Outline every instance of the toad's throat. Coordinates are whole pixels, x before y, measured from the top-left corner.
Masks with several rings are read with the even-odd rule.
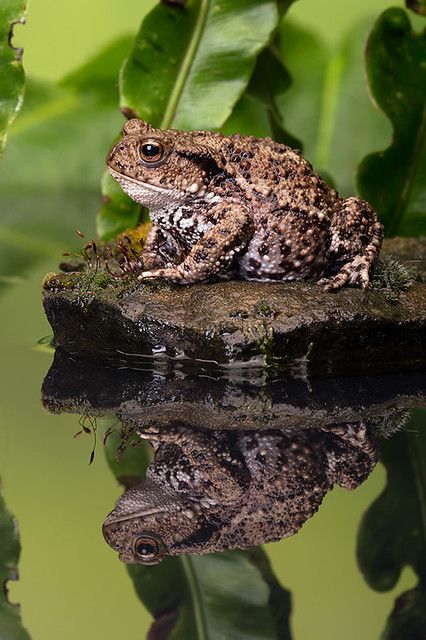
[[[169,192],[173,189],[169,187],[159,186],[155,185],[151,183],[142,181],[138,179],[131,177],[123,173],[118,172],[110,166],[108,166],[109,171],[114,179],[121,183],[126,182],[147,190],[159,192],[160,193]]]
[[[152,507],[152,508],[141,509],[141,510],[126,514],[120,514],[114,515],[113,511],[106,519],[104,523],[105,528],[112,524],[120,523],[126,521],[138,518],[146,517],[150,515],[159,514],[167,512],[165,508]]]

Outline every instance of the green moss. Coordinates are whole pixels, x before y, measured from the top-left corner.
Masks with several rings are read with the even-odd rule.
[[[254,305],[254,309],[255,315],[261,316],[264,317],[273,317],[275,316],[275,312],[274,310],[269,304],[266,300],[260,300]]]
[[[374,268],[370,284],[373,289],[379,289],[383,290],[385,296],[388,301],[394,303],[398,302],[399,295],[415,284],[415,273],[400,262],[390,255],[384,254],[379,259]]]
[[[105,288],[113,282],[113,278],[106,270],[99,268],[90,268],[85,272],[83,273],[77,287],[79,293],[95,293],[100,290]]]

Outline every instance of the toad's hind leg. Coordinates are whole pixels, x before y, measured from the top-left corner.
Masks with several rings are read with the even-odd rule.
[[[379,254],[383,239],[383,227],[378,221],[376,213],[368,203],[357,197],[351,197],[343,202],[343,206],[338,208],[332,216],[326,261],[325,277],[319,280],[318,284],[323,285],[326,290],[338,289],[347,284],[368,288],[369,282],[369,271]]]

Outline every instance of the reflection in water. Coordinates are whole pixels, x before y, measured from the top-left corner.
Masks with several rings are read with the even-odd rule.
[[[235,548],[249,548],[262,543],[277,540],[297,532],[305,521],[316,512],[326,493],[336,484],[351,490],[366,479],[377,459],[377,451],[364,422],[331,427],[327,430],[311,429],[293,429],[253,431],[207,431],[176,427],[155,432],[145,431],[142,435],[153,443],[155,450],[154,460],[148,469],[146,481],[126,491],[106,520],[103,529],[106,540],[126,563],[136,562],[150,564],[157,562],[166,554],[217,552]]]
[[[163,376],[151,371],[116,370],[74,360],[58,352],[43,387],[43,402],[52,411],[74,411],[79,413],[117,416],[125,426],[153,445],[155,454],[144,481],[126,491],[104,523],[103,532],[107,541],[126,563],[156,564],[165,556],[188,552],[200,554],[236,548],[246,548],[293,534],[316,512],[324,497],[334,484],[352,490],[365,480],[377,461],[376,436],[391,434],[401,428],[410,408],[423,404],[424,375],[416,374],[410,376],[313,382],[309,385],[302,381],[219,380],[178,375]]]

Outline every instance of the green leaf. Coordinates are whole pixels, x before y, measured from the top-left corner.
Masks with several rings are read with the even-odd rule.
[[[119,184],[113,179],[109,173],[105,172],[102,177],[102,203],[96,221],[96,227],[97,235],[104,240],[109,240],[115,237],[125,230],[136,227],[141,217],[141,206],[124,193]]]
[[[392,144],[384,151],[368,155],[359,168],[358,180],[360,192],[377,210],[388,234],[416,235],[426,232],[426,33],[417,34],[413,32],[408,16],[404,10],[394,8],[384,12],[377,21],[369,37],[366,51],[367,73],[371,92],[377,103],[392,123],[394,131]]]
[[[122,432],[121,428],[116,424],[110,425],[106,422],[104,431],[105,437],[105,453],[108,464],[112,472],[120,483],[127,488],[139,483],[145,478],[146,469],[152,457],[148,444],[137,436],[135,441],[134,432]],[[127,441],[123,440],[127,437]]]
[[[277,24],[278,15],[275,0],[188,0],[184,9],[160,4],[143,21],[133,49],[121,70],[121,106],[158,127],[188,130],[220,128],[229,116],[235,104],[247,85],[257,54],[264,48]]]
[[[292,80],[283,62],[279,49],[274,45],[263,50],[257,59],[255,67],[245,94],[242,98],[250,100],[256,104],[258,113],[252,114],[252,118],[243,129],[239,120],[239,115],[241,108],[238,104],[225,127],[226,133],[241,133],[247,135],[254,135],[254,131],[258,126],[258,122],[264,120],[266,125],[260,136],[271,136],[278,142],[289,145],[294,148],[301,148],[301,142],[286,131],[282,114],[278,108],[277,101],[280,95],[286,91],[291,84]],[[261,115],[264,111],[263,119]]]
[[[303,142],[304,154],[324,177],[331,176],[339,192],[346,197],[356,192],[355,177],[355,168],[366,154],[386,144],[390,134],[390,128],[386,118],[374,108],[369,97],[363,70],[364,42],[372,20],[355,25],[341,43],[331,51],[316,35],[285,19],[280,26],[280,47],[283,60],[293,80],[289,89],[278,97],[277,104],[288,129]]]
[[[261,549],[253,549],[247,552],[237,551],[201,556],[167,556],[158,566],[127,565],[137,595],[155,618],[149,636],[152,640],[218,640],[226,637],[235,640],[290,640],[289,619],[291,606],[289,593],[281,587],[272,573],[268,559]],[[139,448],[126,447],[117,460],[115,453],[121,437],[117,430],[106,441],[106,456],[111,469],[115,476],[125,487],[134,486],[144,476],[149,458],[145,443]]]
[[[20,554],[20,549],[19,534],[17,524],[14,518],[7,509],[0,487],[0,600],[0,636],[1,640],[30,640],[30,637],[22,625],[19,606],[9,602],[7,592],[7,581],[17,579],[17,566]]]
[[[156,6],[144,19],[132,49],[121,70],[120,83],[120,106],[125,115],[141,117],[157,127],[188,130],[205,129],[219,129],[228,118],[247,85],[258,54],[267,44],[278,22],[278,12],[275,0],[188,0],[184,5],[163,3]],[[103,178],[104,203],[98,216],[97,229],[100,236],[107,239],[137,222],[140,208],[124,194],[118,191],[109,178]]]
[[[12,40],[13,36],[13,29],[16,23],[24,23],[26,13],[26,3],[22,0],[2,0],[0,7],[0,155],[4,149],[6,143],[7,129],[14,119],[22,103],[24,90],[25,76],[22,64],[22,50],[14,47]]]

